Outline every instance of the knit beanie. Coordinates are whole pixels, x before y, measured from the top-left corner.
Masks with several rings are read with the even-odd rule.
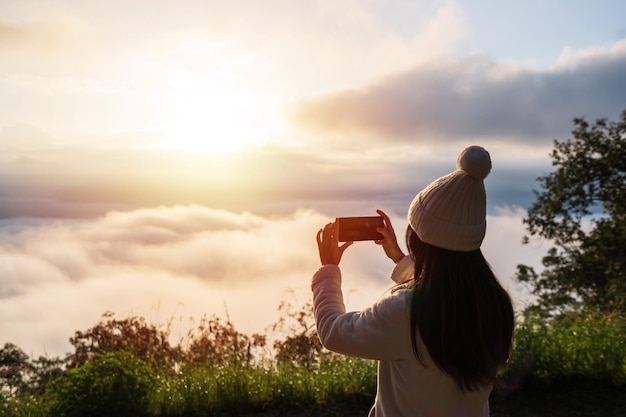
[[[483,148],[479,146],[469,146],[459,154],[456,164],[457,170],[447,175],[437,179],[417,194],[410,206],[408,213],[408,223],[422,241],[441,248],[458,251],[472,251],[479,248],[485,235],[486,227],[486,195],[483,181],[491,170],[491,161],[489,153]]]

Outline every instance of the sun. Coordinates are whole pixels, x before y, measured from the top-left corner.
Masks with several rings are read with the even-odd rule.
[[[249,145],[258,145],[271,142],[281,129],[283,124],[280,106],[271,96],[249,88],[245,88],[220,77],[199,76],[187,73],[176,73],[171,76],[166,91],[163,96],[163,106],[166,110],[160,125],[160,130],[164,136],[163,147],[188,153],[207,154],[221,154],[239,151]]]

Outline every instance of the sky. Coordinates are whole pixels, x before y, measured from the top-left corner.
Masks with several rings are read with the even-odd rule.
[[[539,267],[550,243],[535,239],[522,246],[523,219],[539,185],[537,178],[551,171],[552,141],[570,139],[574,117],[617,119],[626,106],[626,4],[620,1],[433,1],[345,0],[296,2],[284,0],[136,1],[2,0],[0,8],[0,343],[15,343],[29,355],[62,356],[71,351],[70,336],[95,325],[107,310],[119,317],[141,316],[157,326],[172,325],[172,338],[179,341],[204,316],[228,317],[242,333],[263,332],[277,320],[281,300],[299,306],[310,300],[310,278],[319,265],[314,233],[334,217],[388,212],[400,237],[406,226],[406,211],[414,195],[436,178],[454,170],[457,153],[470,144],[482,145],[492,154],[493,170],[485,182],[488,195],[488,228],[482,251],[519,309],[529,301],[528,290],[514,280],[517,263]],[[374,243],[361,241],[346,252],[341,264],[347,309],[361,309],[373,303],[391,284],[388,278],[393,264]]]

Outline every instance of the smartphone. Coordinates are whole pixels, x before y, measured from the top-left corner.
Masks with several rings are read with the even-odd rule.
[[[338,225],[338,239],[340,242],[355,241],[378,240],[383,239],[383,235],[376,231],[376,227],[384,227],[383,217],[379,216],[372,216],[368,217],[340,217],[335,219]]]

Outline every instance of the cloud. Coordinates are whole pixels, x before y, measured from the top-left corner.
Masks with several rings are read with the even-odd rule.
[[[93,118],[108,125],[124,118],[125,113],[132,113],[135,119],[142,108],[157,107],[170,71],[184,70],[214,79],[236,80],[240,88],[268,91],[286,97],[328,90],[339,85],[353,85],[410,66],[421,60],[447,52],[459,44],[465,31],[462,12],[452,1],[430,6],[426,11],[422,2],[393,5],[347,0],[293,4],[279,0],[269,0],[258,6],[247,2],[215,0],[211,2],[191,1],[184,4],[138,0],[133,2],[109,1],[106,8],[90,4],[34,0],[27,6],[0,4],[0,13],[5,17],[0,23],[0,45],[11,45],[0,49],[0,86],[6,101],[53,126],[59,118],[67,125],[77,125],[78,120]],[[147,121],[140,118],[134,125],[159,124],[161,115],[157,114]],[[112,90],[112,94],[93,94]],[[46,49],[46,41],[55,45]],[[121,107],[125,112],[112,112]],[[22,99],[29,104],[21,107]]]
[[[309,278],[318,265],[314,239],[315,231],[328,220],[317,212],[298,212],[286,217],[265,218],[249,213],[235,213],[198,206],[173,206],[124,212],[111,212],[102,217],[85,221],[49,221],[28,224],[17,220],[3,221],[0,230],[0,318],[5,325],[0,332],[0,339],[25,344],[25,348],[40,352],[43,346],[54,354],[63,354],[68,348],[66,341],[74,332],[95,324],[99,316],[108,310],[123,314],[154,315],[153,309],[159,307],[162,320],[170,319],[169,314],[186,314],[199,319],[203,314],[225,316],[226,310],[242,331],[261,331],[273,322],[280,301],[291,288],[308,289]],[[40,335],[43,323],[50,327]]]
[[[442,138],[449,141],[474,139],[544,143],[552,138],[566,136],[571,129],[573,117],[595,118],[600,117],[615,118],[623,109],[626,92],[626,39],[607,50],[595,50],[591,53],[566,53],[553,68],[537,71],[501,64],[483,56],[474,56],[457,60],[440,60],[420,65],[409,71],[361,88],[341,91],[298,103],[293,110],[293,118],[303,126],[324,133],[354,133],[362,137],[374,137],[387,143],[410,142],[435,142]]]
[[[5,52],[7,48],[24,49],[33,49],[39,53],[49,53],[51,48],[55,48],[67,42],[81,30],[82,25],[80,21],[72,16],[56,12],[35,16],[23,16],[11,18],[4,16],[0,17],[0,45],[2,45]]]
[[[6,235],[3,243],[13,249],[3,254],[9,270],[34,271],[25,275],[47,276],[56,281],[61,275],[70,281],[88,280],[99,269],[133,268],[140,265],[142,269],[152,269],[192,279],[210,282],[227,282],[234,284],[244,282],[271,281],[273,274],[303,263],[310,257],[307,251],[299,250],[297,245],[287,252],[280,251],[283,241],[300,239],[302,235],[313,235],[314,230],[309,222],[303,220],[313,216],[306,213],[296,213],[294,217],[271,221],[249,213],[238,214],[197,206],[174,206],[123,212],[111,212],[95,220],[71,222],[57,221],[42,227]],[[23,255],[12,257],[11,252],[17,249]],[[27,292],[29,279],[22,283],[23,290]],[[55,273],[43,273],[46,266]],[[247,265],[255,265],[251,271]]]
[[[46,262],[31,255],[24,253],[13,253],[12,252],[0,252],[0,274],[2,277],[2,286],[0,290],[0,299],[10,298],[25,292],[44,283],[57,282],[63,281],[64,277],[62,273],[58,269]]]
[[[274,145],[253,148],[241,153],[229,155],[188,155],[171,152],[146,144],[139,146],[117,145],[114,138],[107,140],[109,146],[90,146],[81,144],[55,143],[55,138],[45,134],[37,135],[38,129],[0,129],[0,189],[0,219],[21,217],[85,219],[103,215],[113,210],[127,211],[146,207],[197,204],[238,212],[251,211],[261,215],[289,214],[300,208],[312,209],[335,216],[337,208],[346,216],[357,206],[360,213],[368,214],[380,207],[400,213],[404,211],[416,193],[434,179],[454,170],[457,155],[469,142],[452,146],[445,141],[405,146],[373,146],[369,144],[340,143],[326,147],[306,146],[294,147]],[[494,168],[486,183],[490,193],[490,206],[513,205],[527,207],[532,199],[535,179],[551,169],[548,157],[548,146],[513,146],[509,143],[488,143]]]

